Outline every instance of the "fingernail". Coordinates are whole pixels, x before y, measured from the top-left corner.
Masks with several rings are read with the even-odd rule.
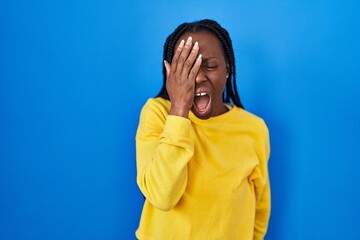
[[[193,48],[196,49],[198,48],[198,42],[196,41]]]
[[[188,44],[189,43],[192,41],[192,37],[190,35],[187,40]]]
[[[179,45],[179,47],[183,47],[185,42],[186,41],[182,40],[181,41]]]

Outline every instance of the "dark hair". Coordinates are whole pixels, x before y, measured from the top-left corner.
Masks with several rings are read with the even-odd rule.
[[[197,21],[189,23],[185,22],[178,26],[173,33],[168,36],[164,45],[163,59],[170,63],[171,63],[176,45],[176,43],[183,34],[189,32],[196,32],[205,31],[214,34],[219,40],[223,48],[224,52],[224,56],[226,61],[229,65],[229,76],[227,80],[225,90],[223,94],[223,98],[224,102],[230,102],[230,100],[238,107],[244,108],[240,100],[236,85],[235,58],[231,40],[228,31],[222,27],[216,21],[208,19]],[[163,67],[163,85],[160,91],[157,96],[162,98],[169,99],[169,97],[166,88],[166,70],[163,63],[162,65]]]

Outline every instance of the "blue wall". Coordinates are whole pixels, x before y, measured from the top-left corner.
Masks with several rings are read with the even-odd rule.
[[[230,31],[236,53],[239,92],[247,109],[264,118],[268,124],[271,136],[272,153],[269,165],[271,177],[273,202],[268,239],[280,240],[315,239],[360,239],[360,204],[359,154],[360,132],[360,106],[357,102],[360,95],[360,30],[360,1],[181,1],[177,2],[160,0],[152,1],[40,1],[0,0],[0,239],[132,239],[139,220],[143,199],[136,185],[134,137],[140,109],[148,97],[155,96],[161,85],[162,46],[166,37],[179,23],[204,18],[214,18]]]

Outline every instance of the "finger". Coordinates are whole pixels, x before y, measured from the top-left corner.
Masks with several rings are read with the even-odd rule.
[[[182,40],[181,41],[179,45],[176,50],[171,63],[172,63],[171,66],[171,72],[176,72],[177,66],[176,62],[177,62],[180,55],[183,49],[185,42],[186,41]]]
[[[196,60],[194,64],[194,65],[190,71],[189,76],[190,77],[188,77],[190,81],[195,81],[195,79],[198,73],[201,66],[202,60],[202,54],[199,54],[199,55]]]
[[[166,71],[166,76],[168,77],[170,73],[171,67],[171,65],[165,60],[164,59],[164,64]]]
[[[180,72],[181,74],[184,63],[188,57],[192,47],[192,37],[190,36],[187,40],[183,48],[179,57],[175,62],[172,62],[172,66],[174,64],[178,65],[176,67],[176,71]]]
[[[190,53],[190,54],[186,60],[185,59],[184,65],[182,71],[182,75],[187,78],[189,74],[190,69],[192,68],[196,59],[197,55],[199,51],[199,45],[197,41],[196,41]]]

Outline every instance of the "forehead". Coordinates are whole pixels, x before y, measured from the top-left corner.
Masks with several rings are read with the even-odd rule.
[[[193,40],[192,39],[193,42],[198,41],[200,48],[200,53],[202,53],[204,57],[224,57],[223,47],[222,46],[217,36],[212,33],[210,33],[205,31],[202,31],[198,32],[187,32],[180,36],[180,37],[177,42],[176,46],[178,46],[180,42],[180,41],[184,39],[186,41],[189,36],[191,36]]]

